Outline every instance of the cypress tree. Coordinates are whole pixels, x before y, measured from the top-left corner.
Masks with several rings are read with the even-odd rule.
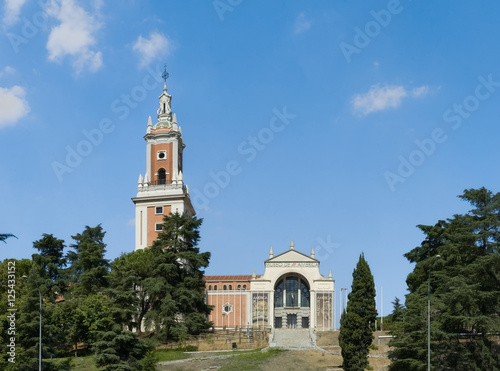
[[[356,267],[353,272],[353,279],[351,291],[348,296],[348,301],[345,312],[341,315],[340,326],[339,343],[342,349],[343,365],[344,370],[351,371],[360,371],[365,369],[369,366],[368,359],[369,347],[373,340],[373,330],[377,314],[375,299],[375,287],[373,278],[369,266],[362,253]]]

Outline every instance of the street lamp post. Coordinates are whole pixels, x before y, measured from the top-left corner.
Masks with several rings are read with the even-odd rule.
[[[346,286],[344,289],[344,293],[345,291],[343,306],[344,304],[344,311],[346,310],[348,295],[347,291],[348,289]]]
[[[427,348],[428,355],[427,359],[428,367],[427,366],[428,371],[432,370],[431,369],[431,352],[430,345],[431,341],[430,328],[430,292],[431,272],[431,266],[429,267],[428,280],[428,310],[427,312],[428,316],[427,320],[428,324],[428,337],[427,341],[428,349]],[[437,255],[436,254],[435,259],[439,259],[441,255]]]

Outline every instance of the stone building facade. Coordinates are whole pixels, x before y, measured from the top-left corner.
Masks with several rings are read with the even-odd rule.
[[[319,273],[320,262],[315,258],[313,248],[309,256],[294,249],[293,239],[288,250],[274,257],[271,247],[268,259],[264,261],[265,271],[260,275],[206,276],[206,301],[214,307],[209,319],[217,329],[228,328],[313,328],[321,330],[329,330],[335,328],[334,307],[334,281],[330,272],[326,278]],[[159,105],[156,124],[149,116],[146,131],[146,171],[144,176],[140,175],[138,181],[137,196],[132,199],[135,205],[135,250],[151,246],[162,227],[164,215],[177,212],[195,216],[195,211],[190,199],[188,188],[183,179],[183,151],[185,147],[181,129],[171,108],[172,96],[168,94],[166,81],[169,74],[165,71],[163,75],[165,82],[162,94],[159,97]]]
[[[266,272],[262,275],[205,276],[205,280],[208,304],[214,306],[209,318],[216,329],[229,328],[307,328],[311,327],[320,330],[330,330],[335,328],[334,307],[335,292],[333,279],[330,272],[326,278],[319,273],[319,261],[314,258],[314,248],[309,256],[294,249],[293,239],[289,250],[275,257],[271,248],[269,257],[264,263]]]

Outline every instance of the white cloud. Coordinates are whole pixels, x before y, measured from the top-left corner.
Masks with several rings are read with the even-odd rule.
[[[421,87],[414,88],[411,93],[412,96],[415,97],[421,97],[427,95],[429,92],[429,87],[427,86],[419,86]]]
[[[140,35],[137,40],[133,46],[133,50],[140,55],[140,68],[144,67],[150,64],[156,57],[167,55],[171,51],[172,47],[171,43],[168,38],[164,35],[157,32],[153,32],[149,34],[149,38],[145,38]]]
[[[21,86],[14,86],[11,88],[4,88],[0,87],[0,128],[11,125],[15,125],[17,121],[26,116],[30,112],[30,108],[26,99],[25,100],[26,92]]]
[[[4,9],[4,13],[3,22],[6,27],[12,26],[13,25],[19,21],[19,16],[22,7],[26,1],[27,0],[5,0]]]
[[[386,110],[392,108],[396,108],[400,106],[403,99],[409,96],[414,97],[421,97],[425,95],[429,92],[429,86],[424,86],[418,87],[409,92],[402,86],[391,86],[387,85],[383,86],[377,85],[370,86],[369,92],[362,94],[357,94],[353,97],[351,102],[353,110],[358,114],[363,115],[367,115],[374,112]]]
[[[16,70],[12,67],[11,66],[7,66],[2,70],[0,70],[0,78],[4,76],[5,75],[7,75],[15,73]]]
[[[88,13],[81,7],[76,4],[74,0],[60,0],[53,1],[47,10],[48,14],[61,22],[58,26],[52,28],[48,38],[47,47],[49,54],[49,60],[60,63],[64,57],[68,55],[72,57],[74,70],[78,74],[86,68],[92,72],[97,71],[102,65],[102,53],[91,48],[96,45],[95,34],[101,25],[94,17]]]
[[[310,20],[308,20],[303,12],[301,12],[298,16],[295,21],[294,28],[294,34],[298,34],[302,33],[306,31],[311,27],[312,23]]]

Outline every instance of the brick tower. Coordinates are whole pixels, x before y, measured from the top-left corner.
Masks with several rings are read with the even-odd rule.
[[[164,82],[163,92],[159,97],[159,108],[157,112],[158,122],[153,126],[151,116],[148,119],[146,135],[143,137],[146,141],[146,172],[144,176],[140,175],[138,182],[138,192],[136,197],[132,199],[135,205],[135,249],[142,249],[151,246],[161,228],[164,215],[177,212],[186,213],[191,216],[196,214],[190,200],[188,187],[183,182],[183,150],[185,146],[183,142],[181,129],[177,123],[176,115],[171,110],[171,104],[172,96],[167,93],[167,86],[166,82],[168,75],[166,68],[163,74]]]

